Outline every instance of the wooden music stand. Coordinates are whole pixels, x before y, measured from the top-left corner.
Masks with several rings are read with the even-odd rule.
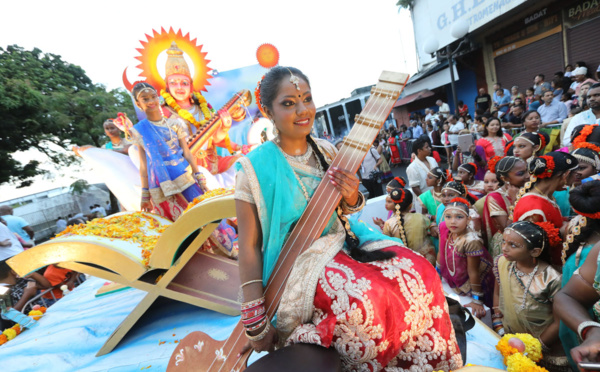
[[[96,355],[100,356],[111,352],[160,295],[165,297],[229,315],[239,315],[240,309],[238,294],[240,283],[237,261],[197,251],[216,228],[222,219],[236,216],[233,194],[209,199],[191,208],[161,234],[150,258],[148,268],[136,257],[107,238],[80,236],[73,235],[58,238],[25,251],[6,261],[21,277],[51,264],[56,264],[61,267],[84,273],[145,291],[146,295],[123,322],[119,325]]]

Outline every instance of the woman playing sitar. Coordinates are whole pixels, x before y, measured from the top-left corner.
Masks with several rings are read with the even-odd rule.
[[[421,370],[445,370],[461,368],[462,364],[439,277],[428,261],[399,243],[358,223],[353,224],[337,215],[357,212],[364,206],[364,198],[358,189],[359,181],[353,172],[330,165],[338,152],[329,142],[310,137],[316,110],[308,79],[302,72],[294,68],[276,67],[267,73],[257,89],[260,107],[274,123],[278,133],[275,140],[265,143],[239,161],[235,195],[239,229],[239,265],[243,292],[242,319],[248,339],[247,347],[238,351],[241,355],[250,348],[259,351],[272,351],[275,347],[293,343],[309,343],[335,348],[341,357],[344,369],[380,371],[392,367],[407,369],[414,365]],[[319,208],[307,211],[307,206],[324,176],[341,195],[340,211],[330,217],[322,234],[296,260],[282,295],[276,319],[267,316],[264,287],[274,270],[285,241],[303,213],[319,214]],[[353,148],[362,147],[355,140]]]

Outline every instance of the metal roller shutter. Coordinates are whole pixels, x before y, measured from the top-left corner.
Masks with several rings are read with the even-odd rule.
[[[544,74],[548,82],[551,80],[555,72],[563,70],[563,50],[561,33],[557,33],[545,38],[495,58],[495,62],[497,81],[501,82],[504,88],[509,89],[512,85],[517,85],[523,94],[528,87],[533,86],[533,81],[535,76],[540,73]]]
[[[600,53],[595,45],[591,42],[593,39],[593,35],[597,35],[600,31],[600,17],[576,26],[567,30],[568,59],[570,64],[574,65],[577,61],[583,61],[587,64],[589,73],[593,76],[596,69],[600,64]]]

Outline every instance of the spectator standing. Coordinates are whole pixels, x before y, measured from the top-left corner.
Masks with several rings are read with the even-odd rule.
[[[15,235],[6,225],[6,221],[2,218],[0,218],[0,262],[5,260],[19,253],[23,252],[23,248],[21,244]]]
[[[382,163],[382,159],[377,150],[379,145],[378,140],[375,140],[372,146],[367,153],[363,161],[361,168],[361,176],[363,184],[369,193],[369,199],[383,195],[383,192],[381,184],[381,180],[376,177],[375,174],[378,170],[379,165]]]
[[[29,242],[33,242],[35,233],[34,231],[26,220],[22,218],[17,216],[13,216],[13,208],[5,205],[6,206],[0,206],[0,215],[6,222],[9,229],[14,233],[18,234],[24,241]]]
[[[422,126],[415,120],[413,120],[412,122],[411,120],[412,134],[412,138],[417,138],[424,134]]]
[[[596,124],[600,123],[600,83],[595,83],[587,93],[587,100],[589,109],[574,116],[565,130],[562,143],[565,147],[571,145],[571,136],[576,127],[586,124]]]
[[[506,96],[510,96],[510,91],[507,89],[502,88],[502,87],[501,83],[498,82],[493,85],[493,102],[496,102],[498,97],[497,96],[497,91],[500,89],[502,89],[504,95]]]
[[[540,106],[537,110],[540,115],[542,123],[540,127],[544,127],[548,125],[560,123],[567,117],[568,112],[565,103],[554,101],[554,96],[552,91],[548,90],[549,91],[545,91],[543,96],[544,104]]]
[[[461,100],[459,100],[458,103],[458,115],[461,117],[466,119],[467,115],[469,115],[469,113],[468,106]]]
[[[549,90],[551,90],[551,86],[549,82],[545,82],[545,75],[543,74],[539,74],[534,77],[534,94],[537,95],[542,96],[543,92]]]
[[[63,217],[59,217],[56,223],[56,229],[55,234],[57,234],[65,230],[67,226],[67,222],[65,218]]]
[[[494,101],[494,106],[498,111],[498,117],[501,118],[508,112],[510,103],[511,101],[510,96],[505,94],[504,90],[500,88],[496,92],[496,97]]]
[[[475,101],[475,108],[481,112],[481,114],[489,113],[492,104],[492,100],[490,95],[486,92],[485,88],[480,88],[478,92],[479,94],[476,96]]]
[[[528,111],[530,110],[530,104],[533,102],[534,98],[534,89],[531,87],[526,89],[525,98],[525,110]]]
[[[438,166],[436,160],[430,156],[432,150],[428,138],[423,136],[418,138],[414,141],[412,151],[417,156],[407,168],[406,172],[408,179],[409,186],[417,197],[428,190],[432,189],[432,187],[427,186],[427,175],[430,171]]]
[[[515,99],[519,98],[523,99],[523,94],[519,92],[519,87],[515,85],[511,87],[511,105],[514,105],[515,103]]]
[[[449,126],[448,131],[448,142],[449,140],[451,146],[454,148],[458,145],[458,135],[461,130],[465,129],[464,123],[458,120],[457,119],[456,115],[450,115],[448,118],[448,122]]]
[[[576,96],[580,96],[580,91],[582,84],[587,83],[591,83],[593,84],[598,82],[590,78],[587,78],[587,68],[585,67],[579,67],[574,70],[573,74],[575,77],[575,82],[571,85],[571,89],[572,89]]]
[[[450,109],[448,104],[443,102],[442,100],[437,100],[435,104],[439,107],[438,112],[439,115],[447,116],[450,115]]]

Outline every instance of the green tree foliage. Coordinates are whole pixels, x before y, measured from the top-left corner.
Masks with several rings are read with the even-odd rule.
[[[413,5],[415,0],[398,0],[396,4],[397,6],[402,7],[400,8],[412,9]]]
[[[80,195],[87,191],[90,187],[89,183],[85,180],[83,179],[79,179],[71,184],[70,186],[70,190],[71,194],[76,195]]]
[[[67,150],[74,145],[84,145],[89,144],[99,147],[108,140],[104,133],[102,124],[107,118],[116,117],[117,112],[126,112],[130,118],[135,116],[131,101],[126,91],[120,89],[108,91],[101,85],[94,85],[83,69],[62,60],[60,56],[43,52],[36,48],[31,51],[27,51],[13,44],[5,50],[0,47],[0,165],[0,184],[8,182],[17,183],[20,187],[29,185],[33,176],[43,173],[37,160],[24,165],[13,159],[13,153],[34,148],[47,155],[52,162],[58,165],[67,165],[76,161],[75,156],[52,150],[50,144],[55,144]]]

